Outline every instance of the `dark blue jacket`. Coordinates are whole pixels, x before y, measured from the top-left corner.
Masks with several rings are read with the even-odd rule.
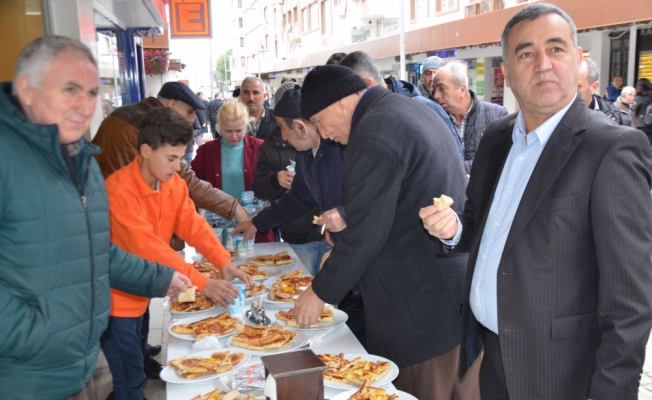
[[[458,135],[451,121],[449,116],[438,103],[421,95],[421,94],[415,86],[408,82],[400,80],[392,76],[391,77],[384,79],[388,89],[393,92],[402,95],[413,98],[436,112],[438,116],[442,119],[453,135],[461,158],[464,160],[464,150]]]
[[[322,141],[315,157],[312,154],[312,150],[296,152],[296,175],[292,183],[292,188],[272,203],[253,218],[253,222],[259,232],[263,232],[295,218],[317,206],[322,212],[337,208],[344,219],[345,217],[342,196],[342,169],[344,157],[345,146],[328,140]],[[337,234],[331,234],[332,239],[337,241]]]

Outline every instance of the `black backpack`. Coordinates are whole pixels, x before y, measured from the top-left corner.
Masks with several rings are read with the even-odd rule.
[[[647,126],[652,126],[652,101],[649,101],[645,107],[641,105],[637,107],[636,119],[638,127]]]

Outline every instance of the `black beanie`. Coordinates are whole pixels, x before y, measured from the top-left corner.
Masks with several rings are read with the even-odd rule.
[[[300,107],[301,96],[300,85],[295,84],[294,88],[285,91],[282,95],[280,99],[276,103],[274,109],[274,114],[279,117],[286,118],[302,118]]]
[[[349,68],[336,65],[326,65],[317,67],[308,73],[301,89],[301,95],[300,108],[304,119],[308,119],[317,113],[338,101],[348,96],[367,88],[366,82]]]

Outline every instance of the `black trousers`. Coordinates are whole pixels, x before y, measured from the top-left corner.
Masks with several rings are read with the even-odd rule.
[[[366,334],[364,316],[364,307],[361,295],[360,294],[356,284],[356,288],[348,292],[344,299],[338,304],[338,309],[345,312],[348,316],[347,325],[362,345],[362,346],[366,348]]]
[[[479,377],[480,385],[481,400],[509,400],[506,384],[506,381],[500,348],[499,336],[488,330],[483,328],[485,332],[485,345],[484,356],[481,365]]]

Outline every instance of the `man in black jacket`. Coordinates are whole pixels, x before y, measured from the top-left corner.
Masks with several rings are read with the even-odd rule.
[[[204,94],[200,91],[196,93],[196,94],[204,105],[205,108],[202,110],[198,110],[198,112],[196,112],[196,116],[199,121],[199,123],[201,127],[201,132],[203,133],[207,133],[208,131],[208,124],[207,111],[206,107],[208,106],[209,102],[204,99]]]
[[[418,213],[421,205],[432,204],[433,198],[445,193],[455,199],[455,208],[461,209],[466,181],[462,161],[455,156],[456,145],[444,123],[424,105],[377,86],[367,90],[365,81],[348,68],[337,66],[318,66],[307,75],[301,93],[301,113],[317,126],[322,139],[332,139],[347,146],[343,167],[343,197],[347,224],[331,254],[315,277],[313,283],[295,303],[296,321],[303,326],[315,323],[325,303],[337,304],[357,282],[364,302],[367,346],[370,353],[388,358],[400,366],[400,374],[394,385],[422,399],[449,399],[455,395],[457,355],[459,350],[461,320],[459,312],[467,258],[453,256],[445,266],[436,254],[435,243],[419,223]],[[423,117],[414,118],[415,112]]]
[[[619,125],[635,127],[634,126],[631,116],[626,112],[614,106],[606,101],[601,97],[597,95],[600,86],[599,79],[599,70],[597,65],[591,58],[584,58],[581,63],[578,84],[578,94],[590,109],[602,112],[613,121]]]
[[[248,76],[242,82],[239,97],[240,101],[246,105],[249,111],[251,121],[247,126],[247,133],[257,138],[265,140],[277,125],[274,115],[271,109],[264,105],[265,99],[265,90],[262,80],[253,76]]]
[[[477,99],[476,94],[468,88],[468,70],[465,64],[455,61],[447,64],[436,72],[433,82],[434,88],[433,97],[444,109],[448,113],[462,143],[464,150],[464,163],[467,175],[469,174],[473,160],[486,126],[493,121],[509,113],[504,107]]]
[[[253,186],[254,194],[261,199],[271,201],[278,199],[282,194],[291,189],[295,172],[287,169],[297,158],[297,150],[288,142],[283,139],[281,129],[277,126],[267,138],[260,148],[258,154],[258,161]],[[278,226],[282,240],[289,243],[292,248],[305,266],[313,275],[317,272],[322,255],[330,249],[328,245],[323,253],[320,250],[323,237],[319,231],[320,227],[313,224],[313,218],[319,215],[318,207],[313,208]],[[291,81],[282,85],[276,92],[276,97],[279,102],[285,91],[299,85]]]
[[[210,102],[207,107],[206,111],[208,119],[210,123],[212,133],[214,138],[220,137],[216,128],[217,120],[217,116],[219,109],[223,106],[223,102],[216,98]]]

